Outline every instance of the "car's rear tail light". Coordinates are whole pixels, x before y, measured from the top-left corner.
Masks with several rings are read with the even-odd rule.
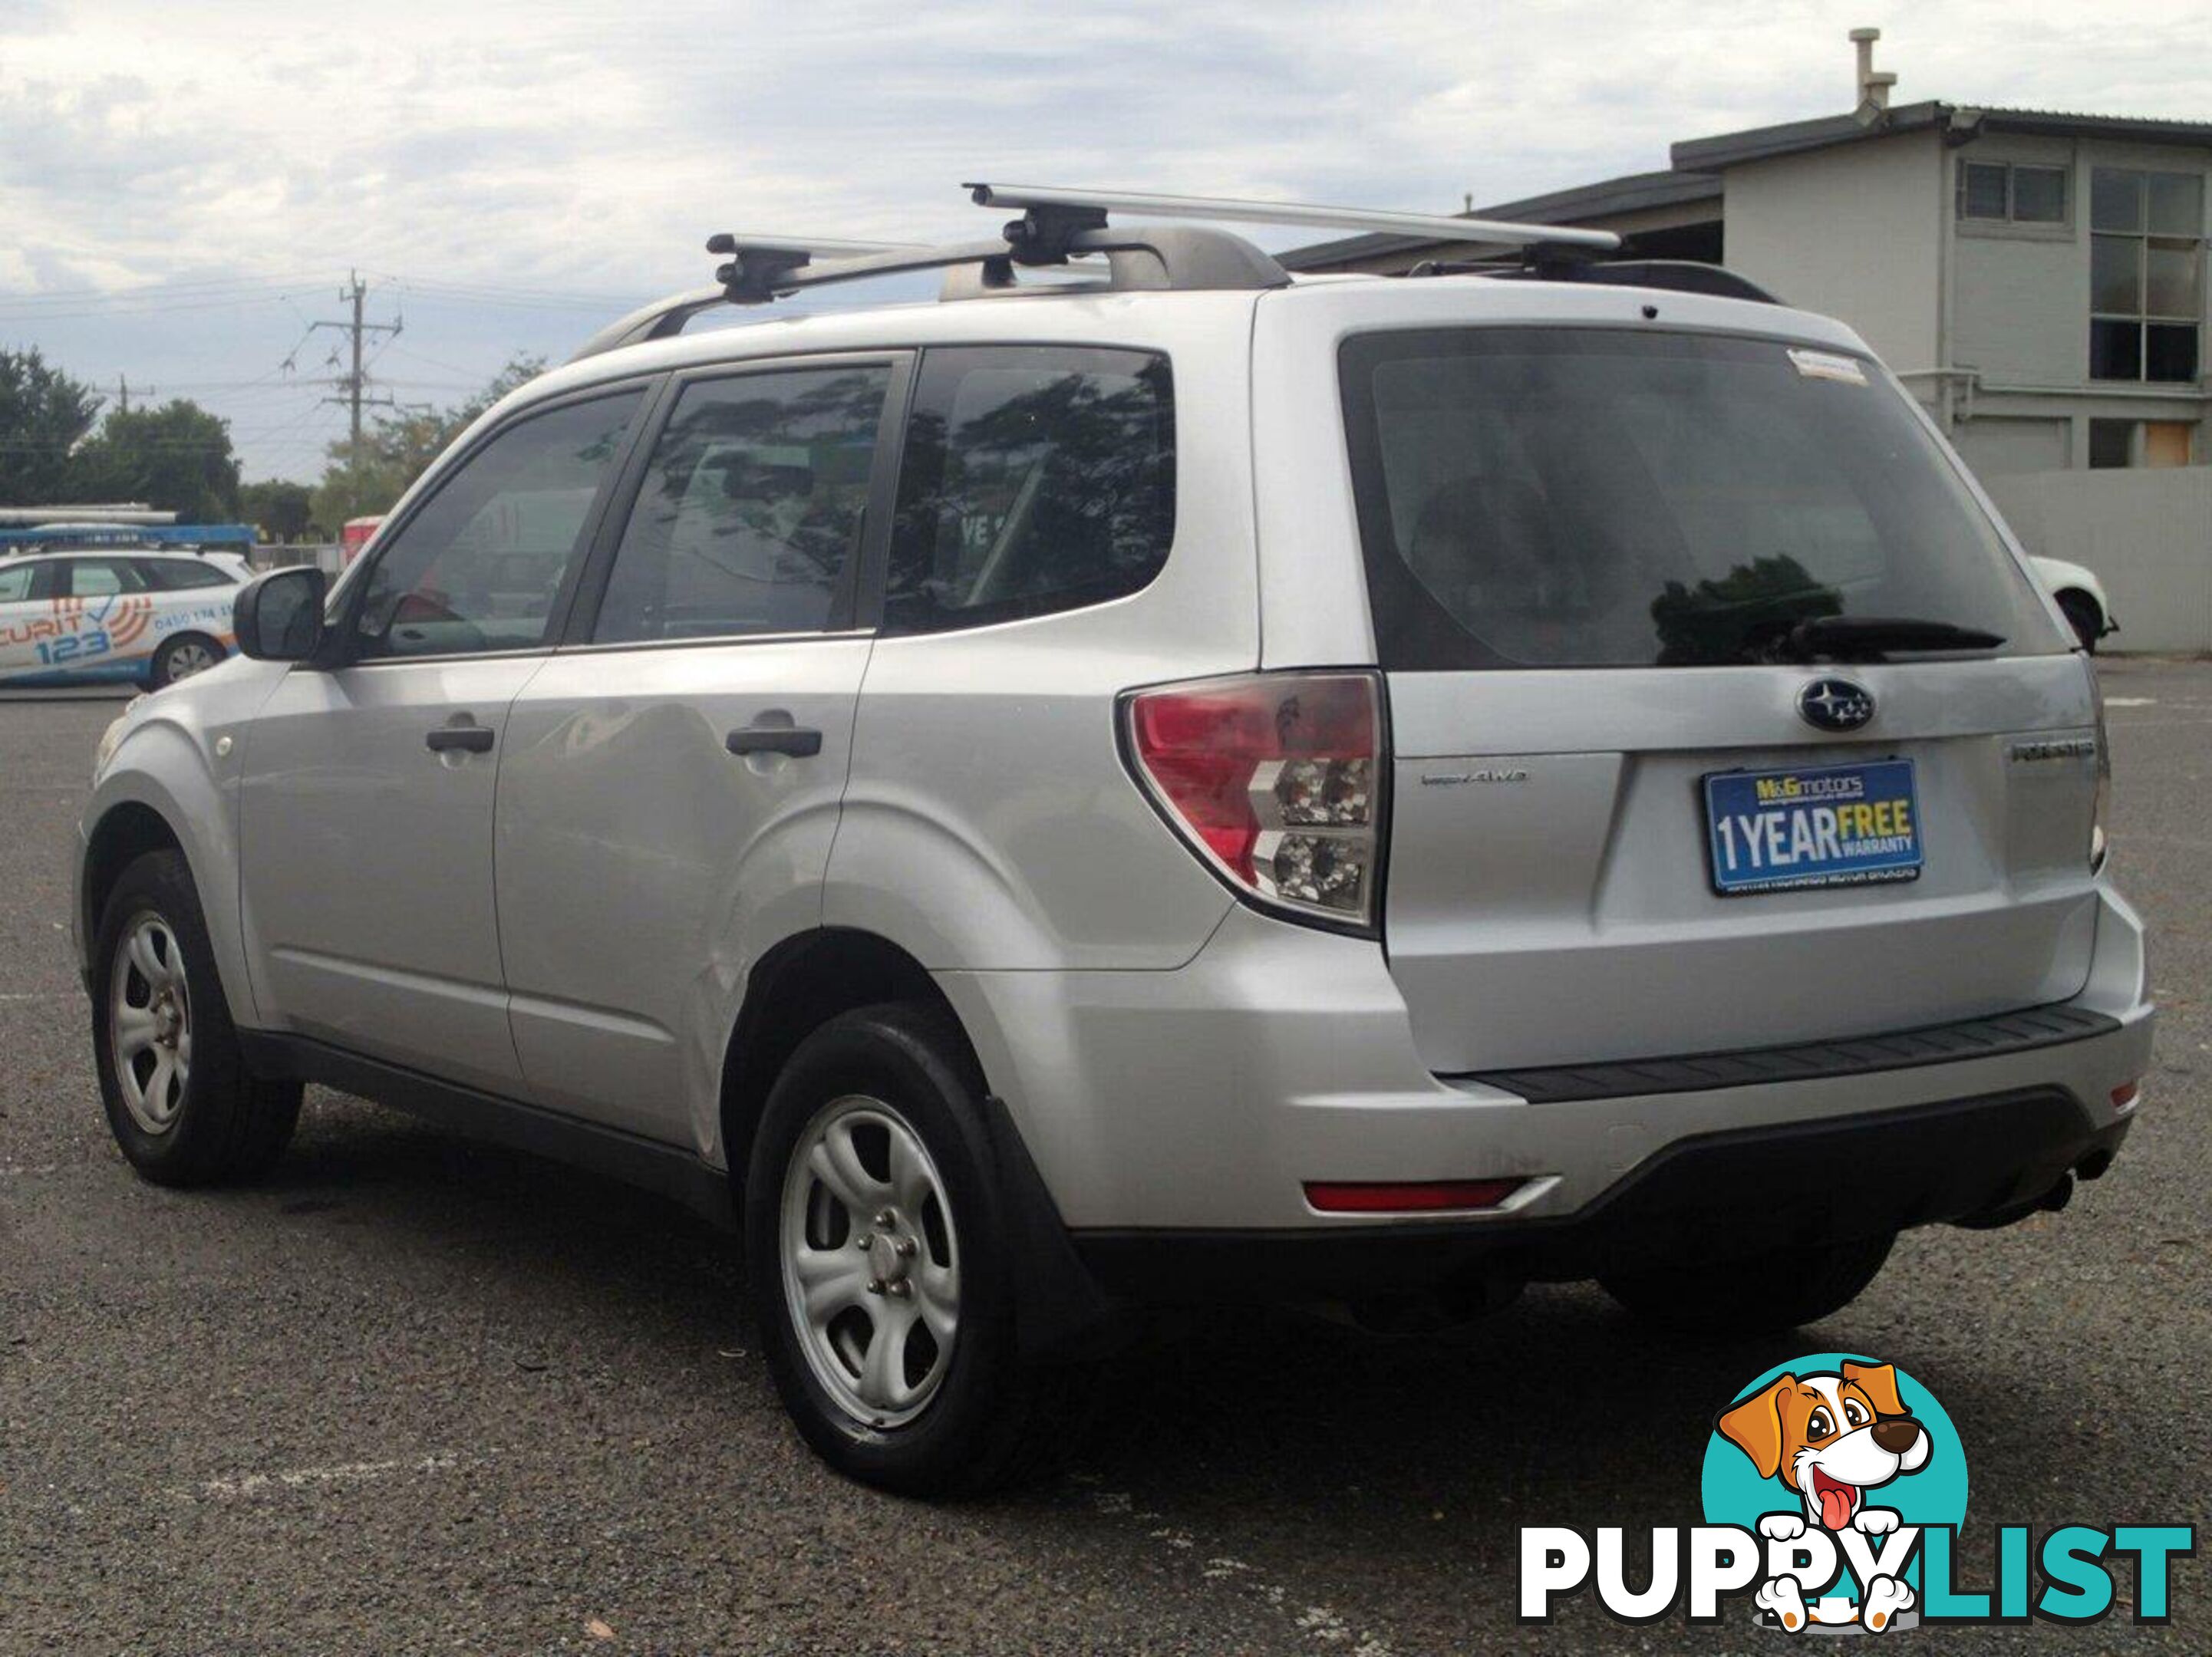
[[[1379,676],[1367,671],[1255,675],[1182,683],[1132,693],[1124,701],[1127,752],[1139,780],[1171,824],[1239,892],[1273,908],[1367,928],[1374,925],[1381,868],[1383,795],[1387,782]]]
[[[1306,1182],[1304,1187],[1308,1205],[1317,1211],[1340,1213],[1398,1213],[1496,1209],[1526,1182],[1519,1178],[1488,1180],[1405,1182]]]

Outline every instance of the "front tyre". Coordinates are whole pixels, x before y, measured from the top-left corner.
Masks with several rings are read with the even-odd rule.
[[[110,1129],[126,1157],[143,1178],[167,1186],[195,1186],[247,1178],[264,1171],[283,1150],[295,1126],[302,1090],[299,1083],[264,1081],[248,1073],[217,974],[199,899],[181,853],[165,849],[141,855],[125,868],[106,901],[92,950],[93,1033],[97,1071]]]
[[[1024,1366],[1016,1344],[1011,1266],[975,1071],[956,1026],[939,1010],[902,1003],[861,1009],[832,1019],[805,1039],[778,1076],[755,1138],[744,1196],[747,1271],[771,1375],[803,1437],[831,1466],[861,1482],[911,1496],[966,1496],[1034,1474],[1071,1440],[1080,1423],[1085,1372]]]
[[[1894,1242],[1894,1233],[1807,1247],[1774,1250],[1737,1260],[1671,1264],[1602,1275],[1598,1281],[1613,1299],[1638,1318],[1668,1331],[1695,1334],[1744,1336],[1784,1332],[1826,1318],[1852,1302],[1878,1275]]]
[[[152,659],[148,675],[149,689],[157,690],[201,672],[222,660],[225,653],[221,645],[212,639],[198,634],[179,634],[164,641]]]

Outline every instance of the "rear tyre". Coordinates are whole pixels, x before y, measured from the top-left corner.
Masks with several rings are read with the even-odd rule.
[[[215,640],[198,634],[179,634],[164,641],[154,655],[149,671],[149,689],[159,689],[203,671],[223,659],[225,652]]]
[[[2057,602],[2085,650],[2094,654],[2104,631],[2104,616],[2096,601],[2085,593],[2070,591],[2059,594]]]
[[[1017,1346],[1006,1230],[981,1106],[982,1086],[957,1028],[939,1010],[907,1003],[858,1009],[824,1023],[801,1044],[777,1077],[755,1138],[744,1194],[747,1269],[766,1356],[778,1391],[804,1438],[825,1460],[855,1480],[912,1496],[966,1496],[1032,1477],[1053,1465],[1083,1425],[1091,1370],[1024,1365]]]
[[[1664,1266],[1602,1275],[1599,1283],[1617,1302],[1639,1319],[1669,1331],[1700,1334],[1755,1334],[1783,1332],[1826,1318],[1853,1302],[1877,1277],[1894,1242],[1894,1233],[1840,1243],[1770,1252],[1746,1259]]]
[[[113,1137],[137,1173],[157,1184],[185,1187],[247,1179],[264,1171],[283,1150],[296,1124],[303,1089],[298,1083],[263,1081],[247,1071],[219,979],[197,892],[182,854],[172,848],[143,854],[125,868],[106,901],[91,950],[94,1045],[104,1107]]]

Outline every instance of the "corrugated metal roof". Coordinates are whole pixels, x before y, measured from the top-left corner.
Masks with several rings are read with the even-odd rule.
[[[1676,143],[1669,154],[1676,169],[1711,171],[1771,157],[1932,128],[1960,132],[1978,123],[1988,130],[2076,137],[2109,133],[2141,142],[2212,148],[2212,123],[1925,101],[1891,108],[1870,122],[1846,113]]]

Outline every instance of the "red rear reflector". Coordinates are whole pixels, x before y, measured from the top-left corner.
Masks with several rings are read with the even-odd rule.
[[[2140,1095],[2140,1080],[2129,1082],[2112,1089],[2110,1096],[2112,1103],[2116,1109],[2124,1109],[2133,1106],[2138,1102]]]
[[[1404,1182],[1305,1182],[1304,1190],[1310,1206],[1322,1212],[1375,1213],[1480,1210],[1497,1207],[1526,1182],[1519,1178],[1481,1181]]]

